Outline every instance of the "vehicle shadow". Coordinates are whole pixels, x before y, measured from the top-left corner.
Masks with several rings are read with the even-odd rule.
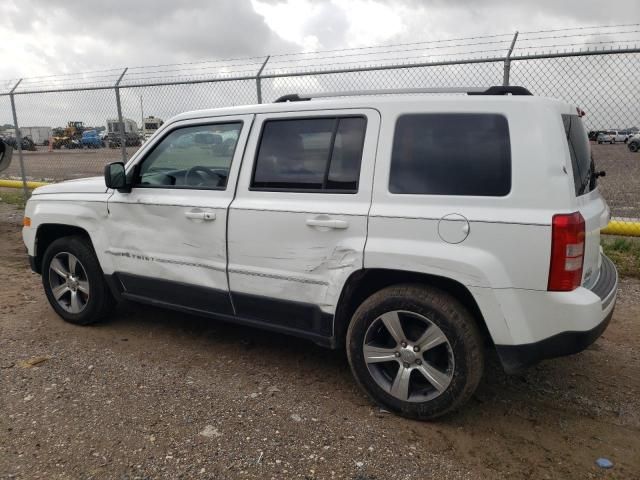
[[[332,370],[337,371],[349,370],[345,353],[341,350],[332,350],[319,346],[308,340],[288,335],[218,320],[125,301],[121,303],[112,319],[98,327],[102,330],[143,337],[153,336],[155,341],[170,349],[170,342],[177,342],[181,351],[196,354],[210,352],[215,355],[221,352],[232,355],[234,352],[253,351],[259,352],[262,362],[292,363],[322,369],[324,374],[329,375]]]
[[[261,368],[282,370],[292,382],[300,381],[303,386],[314,381],[328,382],[339,390],[341,399],[360,405],[369,405],[377,410],[357,387],[352,377],[344,350],[329,350],[304,339],[221,321],[123,301],[112,320],[97,327],[106,335],[127,338],[130,344],[146,355],[157,353],[159,359],[171,361],[173,355],[178,363],[190,358],[198,358],[198,364],[204,365],[222,355],[234,361],[248,353],[253,357],[260,358]],[[506,375],[495,352],[488,348],[486,353],[485,374],[476,393],[464,408],[442,418],[440,422],[456,424],[463,422],[475,423],[474,417],[497,414],[502,416],[513,414],[527,418],[535,414],[536,405],[542,402],[563,404],[563,409],[571,404],[571,389],[579,378],[577,371],[590,363],[589,352],[582,355],[579,362],[573,357],[546,362],[518,375]]]

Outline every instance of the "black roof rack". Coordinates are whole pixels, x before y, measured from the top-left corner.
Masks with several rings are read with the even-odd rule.
[[[297,94],[288,94],[280,97],[276,99],[274,103],[292,102],[297,101],[307,101],[311,100],[311,97],[301,97]]]
[[[467,92],[468,95],[509,95],[507,94],[516,95],[522,95],[531,96],[533,95],[529,90],[524,87],[520,86],[492,86],[487,89],[481,92],[471,91]]]
[[[301,96],[298,94],[289,94],[282,96],[275,100],[276,103],[304,101],[308,101],[314,98],[322,98],[348,96],[379,95],[388,94],[409,94],[432,93],[457,93],[471,95],[533,95],[529,90],[521,86],[492,86],[487,88],[483,87],[459,87],[437,88],[417,88],[395,89],[364,90],[352,91],[345,91],[314,93]]]

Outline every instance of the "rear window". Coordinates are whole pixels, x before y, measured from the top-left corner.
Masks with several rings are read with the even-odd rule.
[[[390,193],[409,194],[484,196],[505,196],[511,191],[511,156],[508,124],[505,116],[494,114],[412,114],[400,116],[396,124],[392,155],[389,187]]]
[[[562,117],[572,165],[575,193],[577,197],[589,192],[596,187],[596,180],[591,174],[593,170],[593,163],[590,151],[589,139],[581,119],[576,115],[563,114]]]

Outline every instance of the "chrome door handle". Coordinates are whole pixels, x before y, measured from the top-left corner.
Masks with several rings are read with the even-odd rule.
[[[210,221],[215,220],[216,216],[215,212],[195,211],[188,211],[184,213],[188,219]]]
[[[325,227],[335,229],[344,229],[348,228],[348,222],[343,220],[331,219],[326,219],[310,218],[306,220],[306,225],[313,227]]]

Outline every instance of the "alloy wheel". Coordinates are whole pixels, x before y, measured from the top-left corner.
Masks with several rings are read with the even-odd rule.
[[[399,400],[411,402],[423,402],[432,400],[446,391],[453,377],[455,366],[453,350],[449,341],[444,333],[433,321],[422,315],[410,311],[396,310],[382,314],[374,320],[368,328],[364,338],[363,347],[364,360],[371,375],[380,388]]]
[[[70,313],[77,314],[83,311],[88,302],[90,294],[90,287],[86,272],[84,267],[77,257],[70,253],[66,252],[60,252],[54,256],[49,265],[49,282],[52,294],[55,299],[61,308]]]

